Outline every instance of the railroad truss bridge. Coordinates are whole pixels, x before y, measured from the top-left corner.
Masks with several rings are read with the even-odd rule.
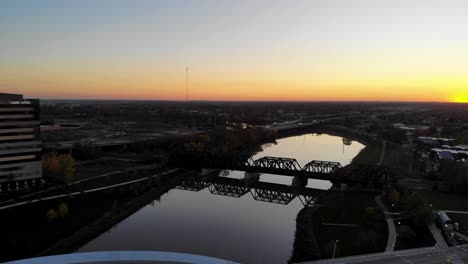
[[[200,156],[191,159],[189,163],[181,164],[182,166],[203,169],[201,168],[227,170],[235,170],[256,173],[272,174],[293,177],[298,180],[304,185],[307,183],[307,179],[312,179],[327,180],[333,183],[357,184],[378,186],[382,186],[388,183],[392,183],[397,180],[389,168],[381,166],[371,165],[359,165],[352,167],[348,166],[344,167],[338,162],[313,160],[302,167],[296,159],[290,158],[272,157],[268,156],[254,160],[248,156],[234,156],[218,158],[204,156]]]

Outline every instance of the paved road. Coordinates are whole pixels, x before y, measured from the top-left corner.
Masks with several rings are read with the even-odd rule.
[[[380,253],[340,258],[307,262],[303,262],[303,264],[342,264],[349,263],[372,264],[376,263],[383,264],[440,264],[447,263],[447,258],[450,258],[452,264],[459,264],[468,263],[468,245],[464,245],[466,246],[454,247],[444,250],[439,249],[435,247],[424,248]]]

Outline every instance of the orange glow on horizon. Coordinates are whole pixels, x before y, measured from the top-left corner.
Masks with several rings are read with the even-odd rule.
[[[376,72],[336,70],[325,70],[314,72],[300,71],[285,71],[280,74],[281,69],[249,71],[245,70],[215,72],[211,69],[195,69],[189,75],[189,100],[229,101],[398,101],[431,102],[468,102],[468,78],[456,73],[436,74],[432,75],[422,72],[410,74],[389,70]],[[185,73],[176,69],[152,71],[151,67],[143,65],[136,71],[123,66],[107,67],[103,66],[92,68],[78,67],[66,69],[62,68],[33,67],[28,73],[13,67],[0,67],[0,86],[5,87],[4,92],[21,93],[30,98],[51,99],[100,99],[123,100],[185,100]]]

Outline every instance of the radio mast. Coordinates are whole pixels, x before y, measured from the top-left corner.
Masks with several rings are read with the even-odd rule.
[[[189,103],[189,98],[188,83],[188,73],[189,69],[187,65],[186,68],[186,95],[187,107]]]

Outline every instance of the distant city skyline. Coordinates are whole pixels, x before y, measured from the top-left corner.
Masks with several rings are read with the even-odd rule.
[[[0,92],[23,94],[27,97],[46,99],[61,99],[186,100],[186,66],[190,67],[189,86],[189,100],[254,101],[391,101],[468,102],[468,2],[461,0],[388,0],[244,1],[205,0],[201,1],[119,1],[51,1],[4,0],[0,4]]]

